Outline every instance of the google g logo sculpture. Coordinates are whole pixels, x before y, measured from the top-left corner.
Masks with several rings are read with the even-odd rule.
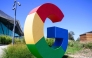
[[[30,12],[26,19],[24,29],[24,35],[26,44],[31,53],[37,57],[38,58],[59,58],[63,57],[64,54],[67,48],[68,42],[68,30],[61,28],[53,26],[55,27],[51,27],[47,28],[47,38],[55,38],[55,41],[52,47],[52,48],[48,46],[48,45],[45,40],[44,35],[44,30],[43,32],[44,24],[44,23],[47,17],[48,18],[54,23],[56,22],[60,22],[63,18],[64,16],[62,12],[58,7],[51,3],[46,3],[42,5],[37,7]]]

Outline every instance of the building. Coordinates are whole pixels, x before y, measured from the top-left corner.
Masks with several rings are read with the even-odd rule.
[[[80,41],[92,41],[92,31],[88,32],[85,33],[80,35]]]
[[[14,19],[2,11],[0,9],[0,36],[2,34],[12,36],[13,32],[14,20]],[[15,35],[15,37],[18,36],[23,36],[23,32],[20,25],[18,20],[16,20]]]

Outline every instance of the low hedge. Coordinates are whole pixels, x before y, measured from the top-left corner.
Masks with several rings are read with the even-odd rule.
[[[12,38],[10,36],[4,35],[0,35],[0,44],[10,44],[12,42]]]

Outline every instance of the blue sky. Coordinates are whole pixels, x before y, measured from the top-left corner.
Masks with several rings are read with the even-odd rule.
[[[57,23],[53,23],[48,19],[46,20],[44,26],[44,30],[45,32],[44,33],[46,37],[46,28],[48,27],[55,26],[63,28],[68,29],[68,31],[73,31],[75,33],[74,38],[76,39],[78,38],[80,34],[90,31],[92,31],[92,26],[91,28],[92,22],[92,0],[16,0],[19,1],[21,4],[21,6],[18,6],[17,11],[17,19],[19,20],[22,27],[23,29],[24,27],[25,20],[29,12],[34,8],[38,6],[47,2],[50,2],[56,5],[60,8],[64,15],[64,17],[62,21]],[[12,6],[14,2],[14,0],[0,0],[0,10],[4,11],[4,12],[12,17],[14,17],[14,11],[12,10]]]

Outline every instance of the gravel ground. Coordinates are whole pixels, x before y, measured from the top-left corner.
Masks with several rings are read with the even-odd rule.
[[[82,50],[77,53],[73,55],[70,55],[70,57],[77,58],[92,58],[92,50],[88,49],[84,49]]]
[[[2,58],[2,56],[3,50],[1,49],[7,48],[8,45],[1,45],[0,43],[0,58]]]

